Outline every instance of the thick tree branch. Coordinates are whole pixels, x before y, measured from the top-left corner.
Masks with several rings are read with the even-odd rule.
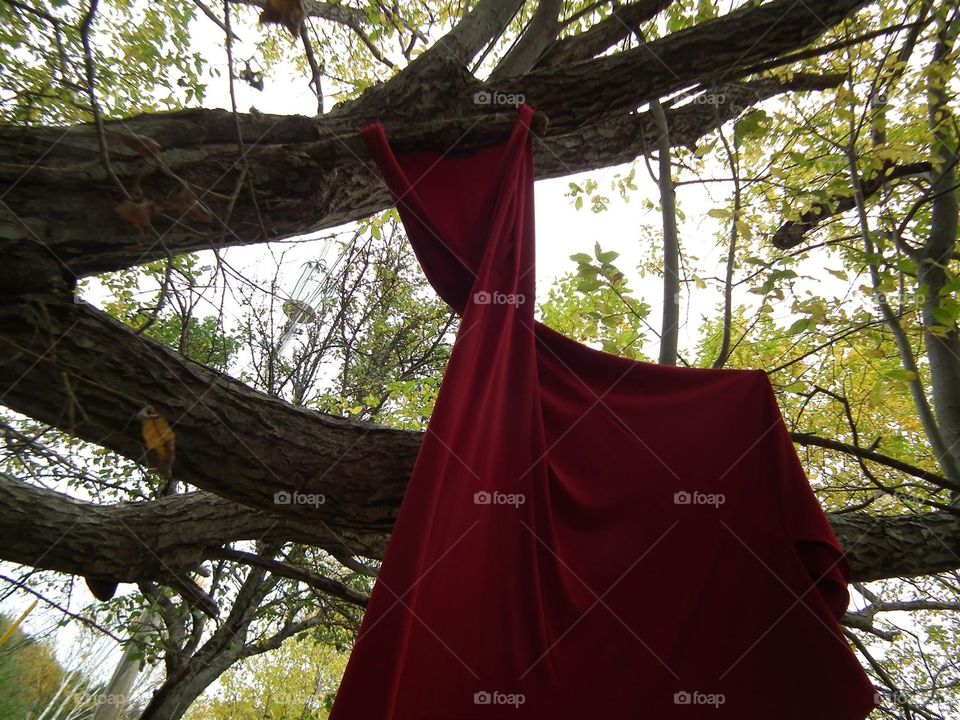
[[[942,73],[934,71],[927,78],[928,115],[932,139],[931,156],[930,191],[932,198],[929,230],[917,266],[919,287],[926,292],[923,307],[924,343],[929,364],[933,403],[936,415],[947,449],[956,463],[960,465],[960,392],[960,333],[955,319],[944,319],[939,311],[944,305],[948,306],[955,294],[950,285],[953,275],[948,269],[957,245],[960,226],[960,196],[957,189],[958,139],[956,120],[949,106],[953,96]],[[955,42],[960,31],[960,21],[955,8],[952,21],[942,23],[933,55],[932,69],[945,70],[953,64]],[[960,491],[954,495],[955,502],[960,502]]]
[[[859,513],[829,515],[831,524],[846,552],[854,581],[863,582],[895,577],[911,577],[957,569],[960,565],[960,518],[951,513],[931,513],[903,516],[876,517]]]
[[[298,580],[354,604],[364,605],[366,596],[335,581],[266,557],[222,547],[231,540],[260,539],[272,542],[293,541],[322,546],[331,536],[321,528],[293,517],[264,514],[204,493],[192,493],[149,502],[97,506],[86,503],[0,475],[0,511],[5,519],[5,539],[0,551],[0,559],[54,571],[133,582],[168,581],[172,576],[188,574],[204,559],[222,558],[270,571],[273,575]],[[922,575],[960,568],[960,518],[947,512],[882,518],[856,513],[830,516],[831,522],[847,553],[854,580],[864,582],[883,578]]]
[[[0,555],[4,560],[113,582],[167,581],[174,575],[190,575],[205,559],[221,557],[227,543],[245,540],[292,541],[319,547],[339,547],[340,540],[320,523],[312,523],[277,513],[267,513],[234,503],[204,492],[189,493],[147,502],[100,505],[71,498],[64,494],[25,483],[0,473],[0,512],[4,518],[4,538]]]
[[[320,2],[316,0],[302,0],[303,9],[307,16],[327,20],[345,25],[349,27],[360,27],[368,23],[368,19],[362,10],[344,4]],[[249,6],[264,9],[267,5],[266,0],[230,0],[236,4]]]
[[[492,42],[501,35],[513,17],[523,4],[523,0],[480,0],[449,32],[419,57],[409,68],[415,72],[420,71],[423,67],[438,64],[453,64],[465,67],[483,48],[488,42]]]
[[[136,414],[148,403],[167,418],[176,436],[177,451],[172,477],[273,516],[282,508],[284,516],[323,528],[333,528],[348,553],[378,555],[385,535],[389,532],[420,442],[418,435],[346,421],[268,397],[237,381],[184,358],[170,348],[136,335],[132,330],[90,306],[50,296],[36,296],[0,304],[0,386],[8,388],[1,399],[4,404],[134,460],[146,461]],[[275,503],[276,492],[305,493],[302,505],[292,496],[284,506]]]
[[[143,456],[138,426],[131,420],[147,398],[172,421],[179,447],[173,476],[216,493],[229,501],[196,492],[151,502],[98,507],[15,481],[0,482],[0,510],[5,518],[4,559],[107,580],[134,580],[190,570],[229,541],[255,537],[317,545],[352,554],[381,556],[420,444],[421,434],[360,425],[311,412],[261,395],[243,385],[185,359],[165,347],[134,336],[131,330],[86,305],[33,297],[0,313],[0,338],[7,361],[0,366],[0,383],[10,387],[3,402],[66,429],[67,403],[80,403],[74,434],[136,459]],[[874,519],[866,516],[839,515],[832,517],[860,580],[926,573],[960,567],[960,559],[949,554],[960,547],[960,520],[949,515],[931,514],[920,517]],[[277,489],[326,494],[323,504],[275,504]],[[896,468],[915,474],[916,468]]]
[[[120,269],[176,253],[261,242],[261,215],[272,240],[312,232],[364,217],[390,206],[390,198],[375,170],[360,159],[366,152],[352,129],[348,135],[320,140],[318,120],[296,116],[239,116],[243,136],[257,142],[245,155],[261,199],[259,216],[247,193],[234,193],[239,172],[235,148],[236,128],[231,112],[200,110],[132,118],[119,124],[126,131],[155,139],[164,149],[164,165],[193,184],[196,195],[222,218],[234,199],[230,228],[198,224],[187,218],[157,218],[154,222],[163,235],[163,244],[148,242],[114,213],[110,182],[99,164],[96,130],[88,125],[63,130],[0,128],[0,182],[9,188],[0,205],[0,286],[6,293],[56,288],[83,276]],[[566,133],[554,132],[536,139],[536,170],[539,178],[555,177],[631,161],[656,145],[657,130],[648,112],[616,117]],[[839,85],[840,77],[797,74],[788,83],[769,79],[723,84],[715,90],[716,113],[707,104],[693,103],[666,111],[672,143],[693,148],[701,137],[757,102],[787,91],[821,90]],[[458,141],[475,121],[448,121],[407,125],[390,131],[397,149]],[[149,197],[164,197],[173,189],[165,171],[145,164],[133,151],[118,147],[112,165],[130,184],[137,183]],[[507,133],[515,117],[510,111],[481,122],[461,144],[489,142]],[[51,182],[59,188],[55,206],[43,199]],[[103,232],[89,233],[87,227],[100,227]]]

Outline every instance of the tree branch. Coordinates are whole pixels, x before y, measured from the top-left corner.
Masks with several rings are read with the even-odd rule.
[[[815,230],[828,219],[856,208],[855,192],[851,189],[848,194],[834,196],[828,200],[819,202],[801,215],[799,219],[784,222],[771,238],[772,245],[780,249],[790,249],[801,244],[807,235]],[[869,198],[894,181],[904,178],[928,173],[932,167],[928,161],[897,165],[889,162],[878,172],[870,177],[862,179],[860,185],[865,198]]]
[[[584,32],[559,40],[540,58],[536,65],[539,70],[587,60],[600,54],[627,37],[642,23],[654,17],[673,2],[673,0],[641,0],[631,4],[616,7],[611,14]]]
[[[480,0],[450,31],[427,50],[413,63],[407,68],[412,74],[421,71],[424,67],[438,64],[445,65],[454,64],[463,68],[482,50],[483,46],[499,37],[522,5],[524,0]]]
[[[190,576],[205,559],[219,557],[224,544],[242,540],[292,541],[319,547],[342,548],[342,541],[321,523],[311,523],[277,513],[268,514],[203,492],[189,493],[147,502],[100,505],[75,499],[61,493],[28,484],[0,473],[0,511],[4,518],[5,535],[0,554],[7,561],[115,582],[168,581],[172,575]]]
[[[559,17],[562,6],[562,0],[539,0],[537,8],[526,29],[516,43],[500,61],[489,77],[489,81],[496,82],[509,77],[516,77],[524,74],[532,68],[540,55],[553,43],[561,27]]]
[[[812,434],[793,432],[791,436],[792,440],[799,445],[820,447],[837,451],[859,458],[868,460],[929,482],[939,488],[950,489],[951,487],[947,479],[942,476],[896,459],[870,450],[831,439],[820,437]]]
[[[330,21],[351,27],[355,25],[361,26],[369,22],[363,11],[345,4],[321,2],[317,0],[302,0],[303,9],[307,17],[313,17]],[[267,4],[267,0],[229,0],[237,5],[244,5],[264,9]]]
[[[334,580],[274,559],[264,558],[256,554],[228,548],[221,548],[213,552],[213,557],[230,560],[251,566],[261,567],[278,576],[299,581],[330,595],[344,600],[360,607],[366,607],[369,599],[367,595]]]
[[[0,205],[0,286],[7,292],[42,291],[72,283],[74,277],[107,272],[166,257],[166,250],[177,253],[262,242],[260,216],[274,239],[309,233],[359,219],[390,206],[391,200],[378,175],[361,160],[367,154],[354,128],[320,141],[318,120],[298,116],[238,115],[243,137],[252,139],[245,153],[258,191],[264,198],[259,216],[247,192],[237,196],[236,128],[231,112],[202,110],[127,119],[124,130],[155,139],[164,149],[164,164],[195,186],[197,195],[219,218],[230,217],[230,228],[155,220],[164,246],[148,244],[113,212],[112,185],[98,162],[97,131],[87,124],[63,130],[0,127],[0,183],[8,183],[8,191]],[[649,113],[631,113],[563,133],[551,123],[550,134],[535,137],[537,178],[550,178],[631,161],[656,145],[657,130]],[[724,84],[715,89],[716,113],[706,104],[693,103],[665,111],[673,145],[693,148],[703,136],[756,103],[784,92],[820,90],[837,86],[843,79],[833,75],[796,74],[788,83],[769,79]],[[466,148],[501,138],[513,124],[514,113],[505,112],[480,122],[447,120],[409,124],[390,131],[396,149],[451,145]],[[133,184],[135,180],[149,197],[165,197],[171,191],[171,179],[154,165],[146,166],[131,150],[121,149],[112,166]],[[52,183],[59,189],[55,205],[43,200]],[[103,231],[92,235],[85,228],[100,227]]]
[[[36,296],[0,305],[0,352],[7,360],[0,365],[0,385],[8,388],[3,398],[4,404],[141,463],[146,459],[136,415],[147,403],[167,418],[176,437],[177,450],[172,477],[238,503],[257,508],[273,519],[279,513],[330,532],[330,543],[341,537],[340,546],[351,554],[378,556],[390,529],[420,442],[419,435],[343,420],[268,397],[235,380],[189,360],[168,347],[144,338],[99,310],[66,298]],[[277,505],[275,494],[279,492],[312,494],[314,503]],[[70,402],[80,407],[74,428],[68,428]],[[62,379],[69,377],[69,392]]]

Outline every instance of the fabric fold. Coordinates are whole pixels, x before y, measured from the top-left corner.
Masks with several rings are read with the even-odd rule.
[[[848,572],[842,549],[807,482],[764,371],[670,368],[616,357],[579,344],[535,321],[532,107],[521,106],[511,136],[501,143],[470,152],[413,152],[395,156],[381,124],[367,127],[362,134],[383,176],[426,276],[441,297],[462,316],[457,337],[375,588],[332,711],[332,720],[475,720],[495,718],[666,718],[862,720],[874,705],[874,691],[836,622],[846,608]]]

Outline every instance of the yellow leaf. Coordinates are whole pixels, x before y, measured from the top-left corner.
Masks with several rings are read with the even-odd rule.
[[[138,418],[141,422],[141,434],[148,453],[152,455],[157,471],[166,477],[170,477],[175,453],[175,435],[166,419],[148,404],[138,414]]]
[[[29,614],[34,610],[39,600],[35,599],[32,603],[7,629],[0,637],[0,646],[3,646],[16,631]]]

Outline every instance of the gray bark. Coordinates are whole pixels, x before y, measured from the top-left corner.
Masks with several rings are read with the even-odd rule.
[[[561,27],[559,17],[562,7],[562,0],[539,0],[537,7],[527,27],[515,44],[500,61],[487,80],[495,82],[511,77],[521,76],[530,70],[544,51],[553,44]]]
[[[271,240],[314,232],[368,216],[391,205],[389,196],[368,160],[357,133],[361,123],[332,132],[329,124],[302,117],[240,115],[242,136],[257,140],[246,156],[260,198],[259,211],[251,205],[248,192],[240,193],[229,219],[229,233],[218,223],[204,225],[185,219],[157,217],[155,227],[164,236],[161,244],[149,240],[119,218],[113,209],[118,200],[99,162],[96,132],[91,124],[62,129],[0,127],[0,182],[7,190],[0,208],[0,286],[8,293],[45,290],[68,284],[78,277],[122,269],[178,253],[262,242],[260,217]],[[164,169],[151,165],[123,146],[115,148],[113,168],[124,183],[139,185],[148,197],[165,199],[175,186],[166,172],[171,170],[195,185],[200,200],[221,219],[238,180],[236,130],[231,113],[217,110],[195,110],[133,118],[108,125],[157,140],[163,148]],[[535,141],[537,178],[550,178],[631,161],[656,144],[657,130],[648,113],[627,114],[563,133],[553,125]],[[691,105],[666,112],[674,144],[694,147],[699,138],[761,100],[792,90],[815,90],[838,86],[842,78],[799,74],[786,84],[769,79],[724,84],[716,92],[724,98],[716,114],[702,110],[706,105]],[[398,126],[389,133],[396,148],[441,147],[465,135],[461,148],[501,138],[514,121],[512,111],[479,120],[449,119]],[[55,203],[46,194],[51,186],[58,189]]]
[[[930,229],[918,265],[918,287],[924,295],[923,309],[924,343],[929,364],[934,409],[946,447],[945,452],[950,453],[955,463],[960,464],[960,334],[955,320],[945,325],[934,316],[950,277],[947,270],[958,240],[958,220],[960,216],[960,199],[957,192],[958,172],[957,138],[953,128],[947,90],[940,79],[931,79],[928,91],[928,107],[933,140],[930,194],[932,198]],[[960,22],[955,20],[953,28],[944,28],[943,35],[934,52],[934,63],[943,64],[950,53]],[[943,336],[930,330],[937,326],[945,329]]]
[[[679,308],[680,278],[679,274],[680,252],[676,213],[676,193],[672,176],[672,149],[666,117],[662,105],[655,98],[651,103],[651,113],[659,133],[657,142],[659,173],[657,180],[659,185],[662,224],[663,270],[663,306],[660,339],[659,364],[676,365],[679,333]]]

